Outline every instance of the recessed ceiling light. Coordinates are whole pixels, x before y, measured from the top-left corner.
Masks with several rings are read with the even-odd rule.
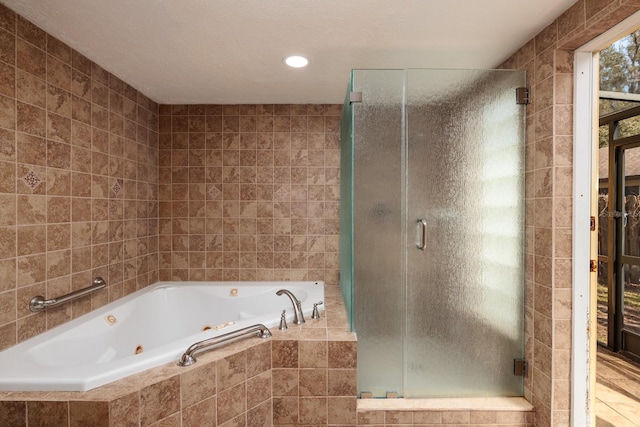
[[[290,56],[285,58],[285,63],[289,66],[295,68],[300,68],[304,67],[308,65],[308,59],[302,56]]]

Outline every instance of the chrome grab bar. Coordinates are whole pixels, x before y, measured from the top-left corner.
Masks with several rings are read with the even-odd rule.
[[[67,302],[71,300],[76,299],[103,288],[107,285],[104,279],[100,277],[96,277],[90,286],[64,295],[59,297],[47,300],[43,296],[39,295],[34,297],[30,300],[29,307],[30,311],[35,312],[39,312],[44,310]]]
[[[418,230],[418,240],[416,243],[416,247],[420,250],[424,250],[426,246],[426,220],[424,219],[419,219],[417,220]]]
[[[268,338],[272,336],[270,330],[262,324],[256,324],[247,327],[215,337],[200,341],[189,346],[185,352],[177,363],[178,366],[190,366],[196,362],[195,353],[206,351],[219,344],[230,341],[234,339],[250,335],[256,335],[261,338]]]

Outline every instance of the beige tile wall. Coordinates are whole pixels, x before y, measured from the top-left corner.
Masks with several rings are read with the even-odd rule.
[[[573,51],[640,9],[640,2],[636,0],[579,0],[567,11],[519,50],[503,64],[504,68],[526,69],[533,101],[528,107],[526,162],[527,183],[526,194],[527,271],[526,278],[526,354],[531,366],[526,382],[526,396],[536,408],[535,426],[569,426],[570,407],[572,243],[573,103]]]
[[[157,105],[139,92],[85,57],[0,4],[0,349],[33,336],[157,280],[157,127]],[[80,301],[38,314],[28,311],[28,301],[35,295],[54,297],[89,285],[94,277],[100,275],[108,281],[108,288]]]
[[[159,130],[160,278],[164,280],[324,280],[329,286],[338,284],[339,210],[339,117],[342,105],[161,105],[160,109]]]

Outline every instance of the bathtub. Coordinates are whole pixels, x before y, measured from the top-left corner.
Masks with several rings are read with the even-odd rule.
[[[269,328],[278,327],[282,310],[286,310],[288,323],[292,327],[293,307],[287,295],[277,296],[276,291],[284,288],[292,292],[302,303],[303,312],[308,322],[311,316],[313,304],[324,300],[324,282],[158,282],[51,330],[0,352],[0,391],[86,391],[156,366],[178,360],[185,350],[193,343],[257,324],[263,324]]]

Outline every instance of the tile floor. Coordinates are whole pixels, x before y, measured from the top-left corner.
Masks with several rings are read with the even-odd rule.
[[[604,349],[599,348],[596,372],[596,405],[597,427],[621,427],[640,426],[640,366]]]

